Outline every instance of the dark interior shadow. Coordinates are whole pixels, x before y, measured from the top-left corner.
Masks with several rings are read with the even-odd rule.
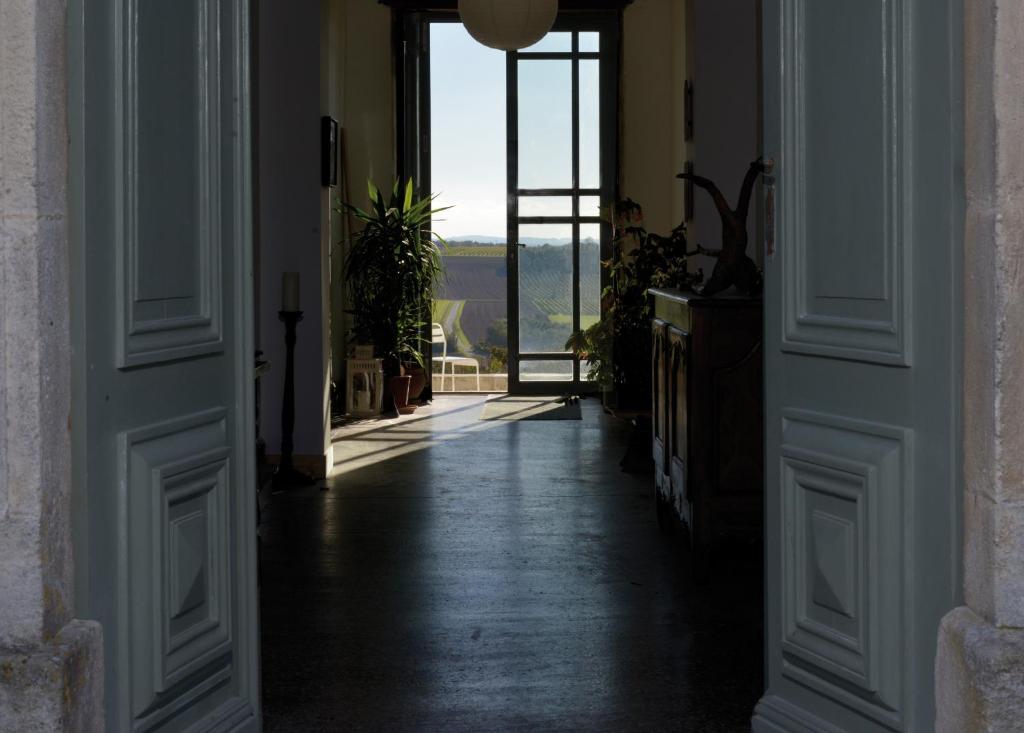
[[[588,408],[585,428],[552,421],[552,430],[475,429],[468,440],[447,440],[345,473],[324,492],[311,488],[273,496],[262,520],[263,551],[261,601],[264,708],[266,731],[367,730],[678,730],[708,732],[746,730],[762,684],[761,558],[757,547],[724,547],[707,584],[698,584],[682,535],[658,531],[651,479],[623,474],[616,463],[629,438],[629,426]],[[475,422],[440,430],[435,436],[469,433]]]

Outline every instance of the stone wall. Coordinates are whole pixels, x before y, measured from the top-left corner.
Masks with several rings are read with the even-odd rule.
[[[943,733],[1018,731],[1024,716],[1024,430],[1020,429],[1024,413],[1024,144],[1024,76],[1020,62],[1024,55],[1024,6],[1016,0],[979,0],[965,3],[965,151],[967,203],[964,263],[965,276],[964,383],[964,606],[948,614],[941,627],[936,672],[938,708],[937,730]]]
[[[0,0],[0,731],[98,730],[102,728],[102,690],[100,630],[96,625],[74,621],[70,520],[70,376],[71,372],[67,218],[66,5],[58,0]]]

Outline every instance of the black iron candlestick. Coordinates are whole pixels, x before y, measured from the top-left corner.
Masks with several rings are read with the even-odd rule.
[[[282,429],[281,458],[278,468],[274,475],[274,487],[279,488],[291,486],[309,486],[316,482],[313,478],[295,468],[293,461],[294,442],[293,438],[295,419],[294,373],[294,352],[296,341],[297,323],[303,319],[303,311],[282,311],[278,313],[285,326],[286,359],[281,424]]]

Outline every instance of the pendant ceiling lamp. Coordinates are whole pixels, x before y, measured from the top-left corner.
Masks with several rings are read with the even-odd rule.
[[[492,48],[508,51],[526,48],[536,43],[551,30],[558,12],[558,0],[459,0],[458,6],[462,22],[472,37],[482,44]]]

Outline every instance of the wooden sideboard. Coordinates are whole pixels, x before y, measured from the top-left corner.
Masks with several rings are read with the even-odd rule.
[[[727,537],[749,539],[760,537],[763,521],[763,479],[764,473],[762,308],[761,299],[726,295],[707,298],[675,290],[650,290],[654,302],[652,374],[653,457],[659,522],[664,526],[682,525],[688,530],[691,546],[698,561],[704,560],[715,541]]]

